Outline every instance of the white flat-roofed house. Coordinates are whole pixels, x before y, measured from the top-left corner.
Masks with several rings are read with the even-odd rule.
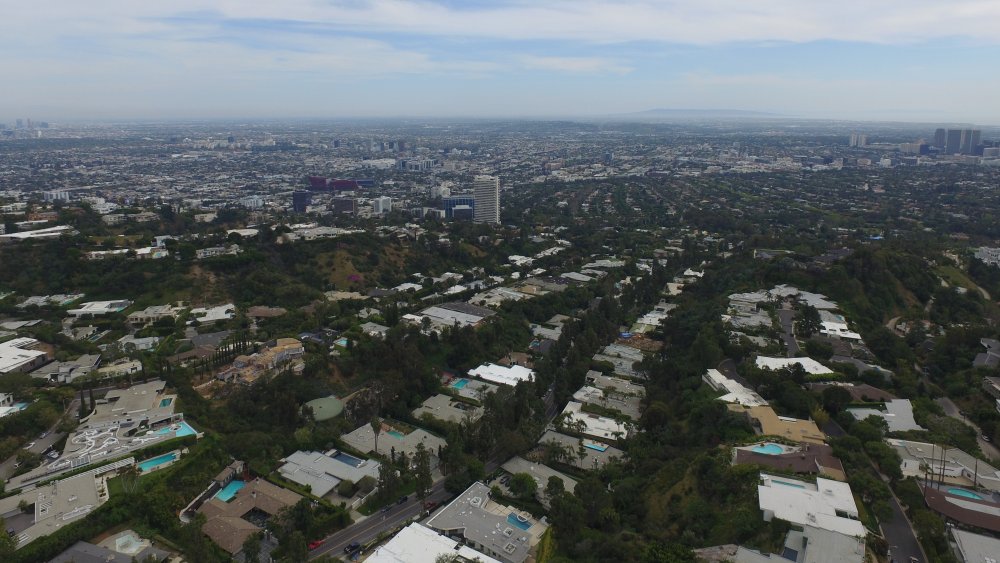
[[[715,369],[708,369],[702,377],[703,381],[714,390],[726,393],[717,399],[724,402],[738,404],[749,407],[764,406],[769,404],[759,394],[736,381],[727,377],[719,371]]]
[[[920,426],[915,422],[911,401],[904,399],[896,399],[885,402],[886,411],[872,408],[853,408],[845,409],[858,420],[864,420],[870,416],[877,416],[885,421],[889,432],[903,432],[913,430],[927,430]]]
[[[486,555],[505,563],[522,563],[528,558],[531,548],[536,545],[549,526],[544,518],[540,520],[494,501],[490,497],[490,488],[480,482],[476,482],[447,505],[439,510],[426,522],[426,526],[449,537],[463,540],[465,544]]]
[[[761,481],[758,486],[759,506],[763,512],[765,521],[777,518],[799,526],[809,526],[859,538],[865,537],[867,533],[864,526],[859,520],[858,510],[849,484],[819,477],[815,484],[782,476],[777,476],[761,473]]]
[[[173,319],[185,309],[182,307],[176,307],[169,305],[158,305],[154,306],[150,306],[140,311],[134,312],[128,315],[127,320],[130,324],[137,326],[151,324],[162,319],[167,318]]]
[[[496,364],[491,363],[484,364],[468,372],[469,376],[476,377],[490,382],[513,386],[522,381],[532,381],[534,378],[534,371],[526,367],[518,365],[504,366]]]
[[[235,317],[235,313],[236,309],[234,304],[230,303],[222,305],[210,307],[205,307],[195,308],[190,311],[192,316],[196,320],[200,323],[209,323],[218,321],[229,320]]]
[[[45,351],[34,349],[40,343],[32,338],[22,337],[0,343],[0,374],[31,371],[45,364],[49,359]]]
[[[131,301],[125,300],[116,300],[112,301],[95,301],[82,303],[79,307],[66,311],[70,315],[79,317],[90,316],[100,316],[117,313],[123,311],[131,305]]]
[[[367,563],[435,563],[445,556],[449,562],[479,561],[483,563],[499,563],[501,562],[445,536],[418,523],[411,523],[390,540],[376,549],[366,560]]]
[[[807,357],[791,358],[776,358],[772,357],[758,356],[756,359],[756,367],[763,369],[767,369],[775,371],[787,368],[798,363],[808,374],[814,375],[833,374],[832,370],[817,361]]]
[[[284,478],[304,486],[308,485],[315,496],[324,497],[344,480],[357,483],[366,476],[378,480],[380,463],[374,460],[357,459],[352,456],[345,456],[335,451],[324,453],[309,451],[297,451],[284,459],[284,464],[277,470]]]
[[[583,404],[575,401],[570,400],[560,416],[562,428],[602,441],[615,441],[628,437],[631,428],[629,424],[611,418],[589,413],[583,411]]]

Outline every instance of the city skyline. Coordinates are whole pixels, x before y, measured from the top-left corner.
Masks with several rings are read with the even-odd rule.
[[[437,117],[604,117],[661,108],[758,111],[803,118],[1000,124],[1000,112],[988,97],[1000,84],[988,63],[1000,54],[1000,5],[979,0],[886,2],[877,5],[851,0],[833,5],[811,5],[783,0],[748,4],[723,0],[708,2],[551,2],[541,6],[517,2],[372,0],[328,3],[308,0],[273,5],[246,3],[222,5],[196,0],[144,6],[115,0],[82,4],[64,3],[55,11],[20,3],[8,7],[8,20],[18,22],[0,41],[6,54],[0,68],[13,84],[0,104],[0,115],[37,116],[38,120],[158,118]]]

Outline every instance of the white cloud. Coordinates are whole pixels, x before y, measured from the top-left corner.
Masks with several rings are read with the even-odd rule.
[[[526,55],[518,58],[524,68],[569,73],[603,73],[626,74],[635,69],[609,59],[598,57],[566,57],[544,56]]]

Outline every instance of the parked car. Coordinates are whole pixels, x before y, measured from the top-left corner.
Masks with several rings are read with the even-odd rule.
[[[350,554],[355,552],[359,550],[361,546],[359,542],[353,542],[344,548],[344,553]]]
[[[315,540],[311,542],[309,542],[308,547],[309,550],[313,550],[321,546],[323,542],[322,540]]]
[[[424,505],[423,506],[424,510],[430,511],[435,509],[438,505],[438,502],[434,501],[427,501],[422,504]]]
[[[35,446],[36,442],[32,441],[33,442],[30,442],[26,445],[24,447],[25,450],[28,450]]]
[[[47,430],[39,435],[39,439],[44,439],[46,436],[47,438],[48,433]]]
[[[403,495],[397,502],[397,504],[404,504],[408,499],[408,495]]]

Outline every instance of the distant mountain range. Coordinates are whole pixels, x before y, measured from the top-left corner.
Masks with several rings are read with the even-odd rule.
[[[781,114],[755,111],[730,109],[684,109],[656,108],[643,111],[616,115],[615,117],[630,118],[732,118],[773,118],[788,117]]]

